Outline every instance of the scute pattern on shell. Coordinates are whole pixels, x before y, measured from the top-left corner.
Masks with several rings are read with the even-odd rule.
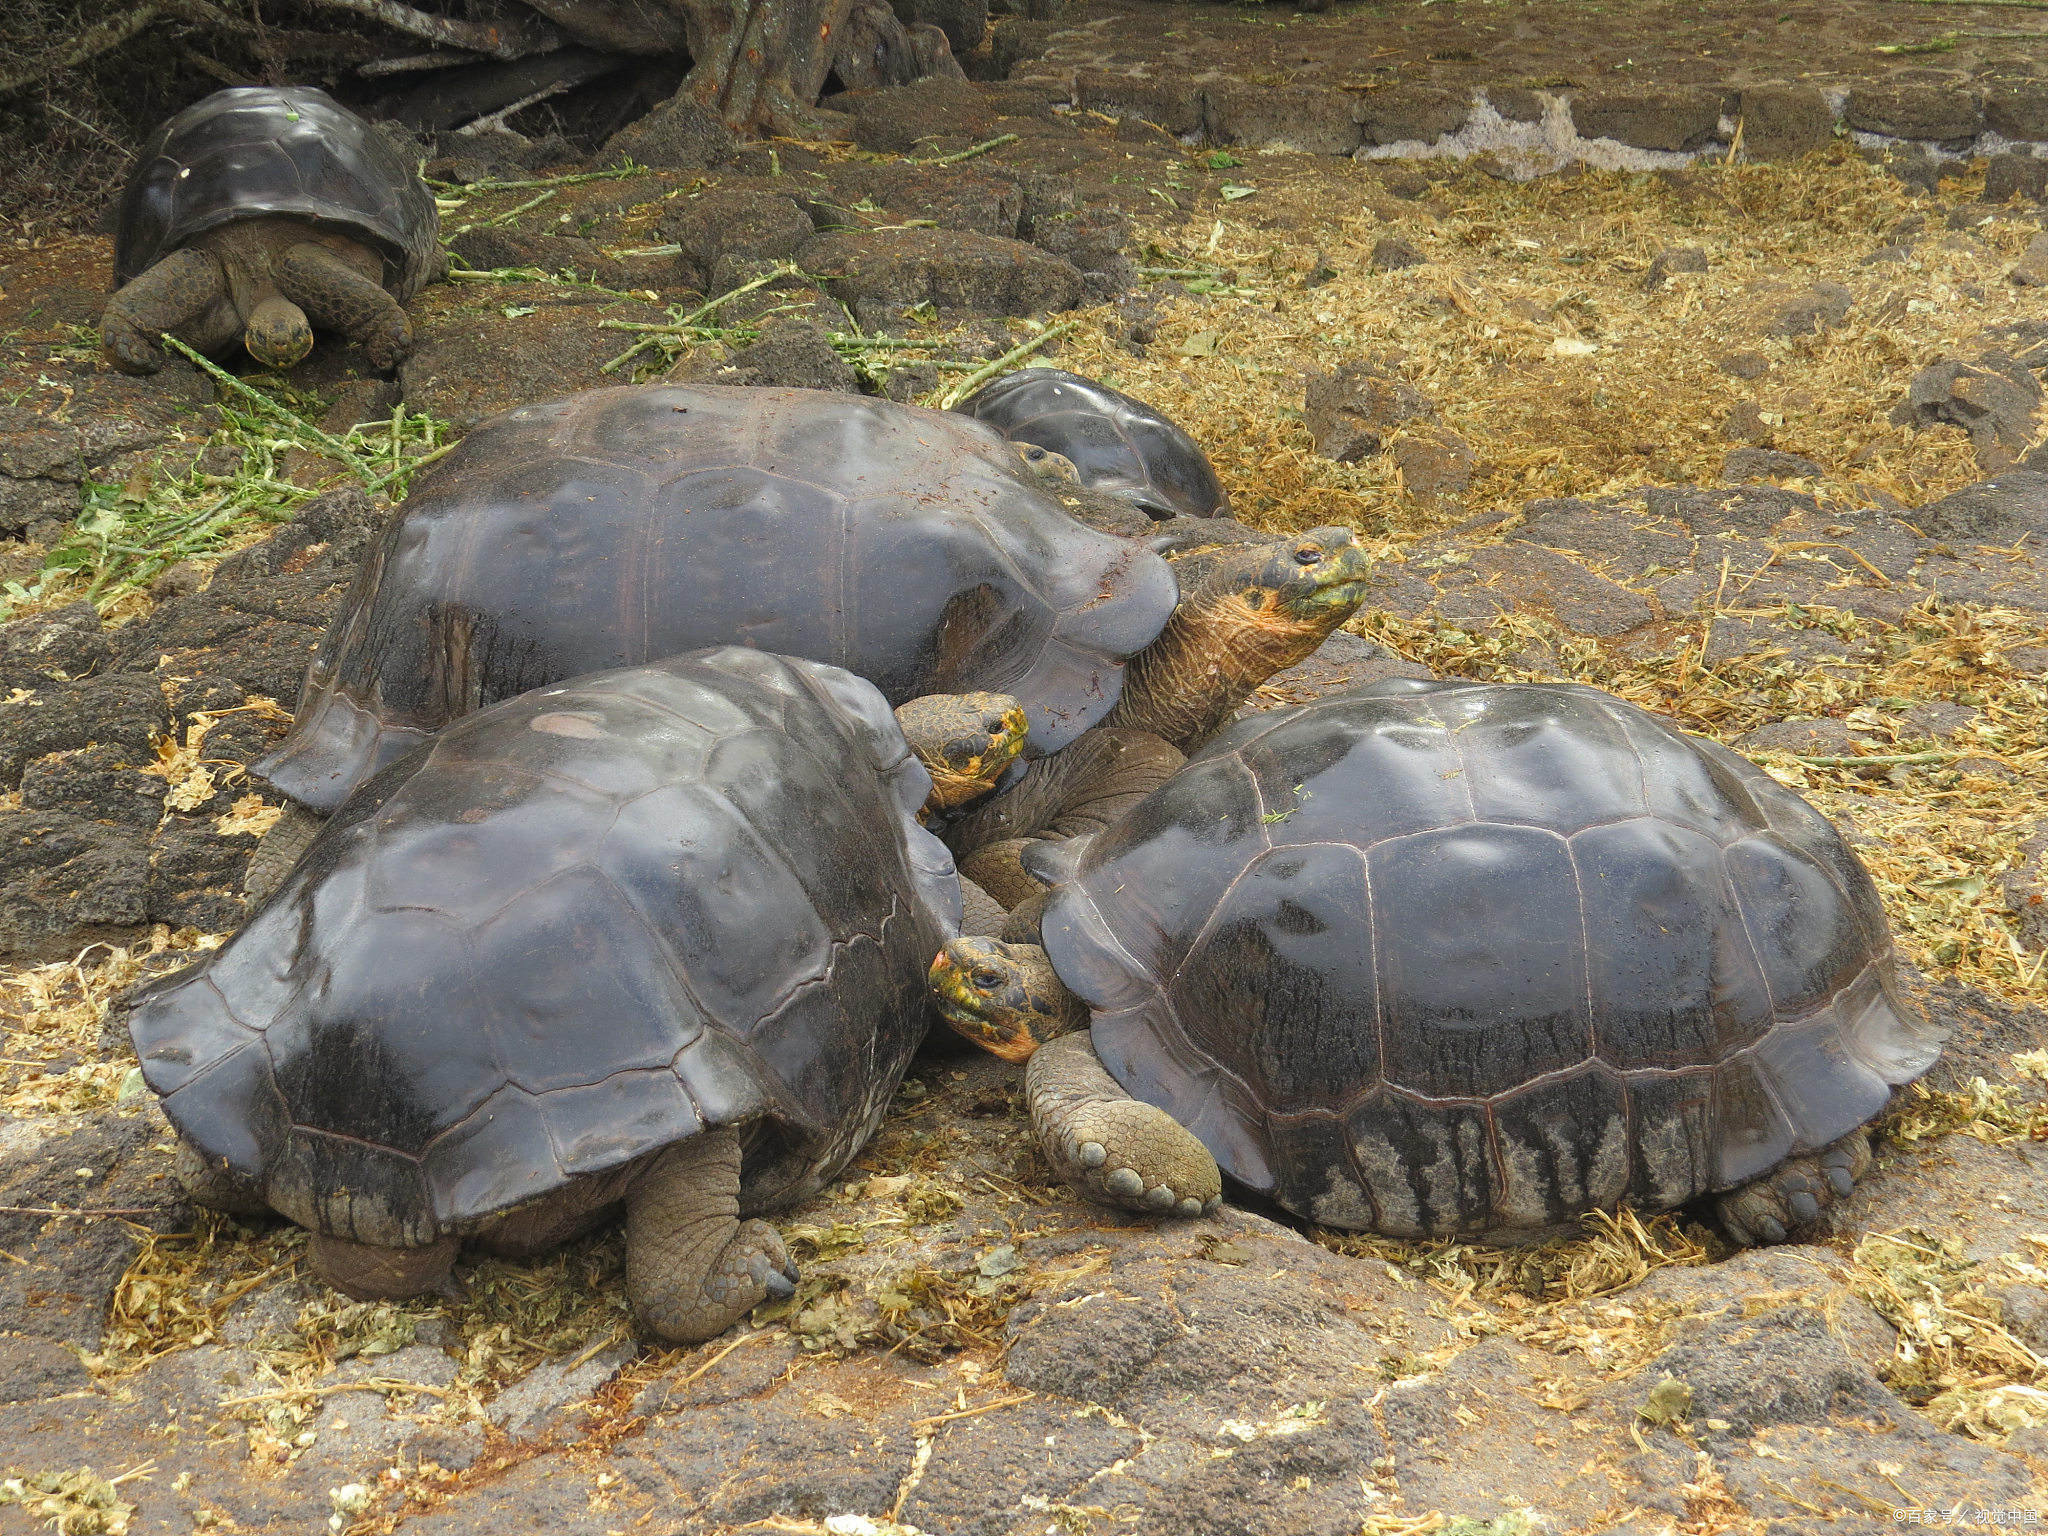
[[[388,527],[313,659],[290,738],[255,767],[276,787],[315,809],[331,808],[386,762],[467,711],[548,682],[714,644],[737,643],[843,666],[875,683],[894,705],[931,692],[1005,691],[1026,706],[1034,751],[1053,751],[1105,715],[1120,693],[1123,661],[1158,635],[1179,597],[1171,568],[1150,550],[1079,525],[1046,495],[995,433],[964,418],[856,396],[781,389],[644,387],[601,390],[508,412],[480,426],[420,487]]]
[[[359,117],[312,87],[236,87],[215,92],[161,124],[141,151],[118,208],[115,271],[117,285],[126,284],[169,253],[229,221],[277,215],[303,218],[365,240],[386,254],[385,287],[403,304],[429,277],[438,240],[438,216],[432,195],[397,149]]]
[[[831,1176],[872,1132],[927,1024],[924,973],[935,945],[958,926],[961,892],[948,854],[914,819],[930,783],[875,689],[838,669],[728,647],[537,691],[471,716],[390,768],[343,809],[272,897],[224,947],[139,996],[129,1023],[146,1079],[184,1136],[260,1186],[273,1207],[308,1228],[387,1246],[418,1246],[697,1132],[764,1116],[782,1139],[783,1188],[755,1196],[795,1197]]]
[[[1099,382],[1056,368],[1032,368],[1003,376],[952,408],[987,423],[1008,439],[1049,449],[1073,461],[1084,486],[1121,496],[1160,521],[1177,515],[1208,517],[1227,515],[1230,499],[1203,451],[1183,429],[1147,404]]]
[[[1045,942],[1063,979],[1091,1004],[1097,1054],[1126,1089],[1190,1126],[1231,1176],[1328,1225],[1415,1236],[1543,1229],[1624,1199],[1655,1209],[1735,1186],[1852,1131],[1935,1059],[1940,1040],[1895,993],[1890,934],[1872,881],[1824,818],[1744,759],[1591,688],[1395,681],[1239,723],[1086,850],[1044,917]]]

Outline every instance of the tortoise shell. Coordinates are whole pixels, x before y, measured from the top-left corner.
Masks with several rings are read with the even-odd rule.
[[[290,737],[255,767],[278,789],[317,810],[338,806],[354,786],[453,718],[538,685],[716,644],[738,643],[842,666],[874,682],[894,705],[928,693],[1009,692],[1026,707],[1034,748],[1051,752],[1105,715],[1120,693],[1123,662],[1160,632],[1178,599],[1172,570],[1155,554],[1071,520],[993,431],[961,417],[840,393],[710,386],[615,388],[517,409],[483,423],[417,490],[378,541],[312,660]]]
[[[215,92],[163,122],[144,145],[119,203],[115,239],[116,286],[126,284],[172,251],[231,221],[276,216],[297,218],[349,235],[383,252],[386,264],[384,286],[402,304],[429,278],[437,254],[438,216],[433,197],[401,152],[367,122],[312,87],[236,87]]]
[[[948,854],[915,820],[930,783],[874,687],[838,669],[730,646],[535,691],[468,717],[390,767],[334,817],[276,892],[224,947],[139,995],[129,1022],[146,1080],[179,1130],[205,1154],[256,1184],[272,1207],[306,1227],[382,1246],[419,1246],[710,1127],[760,1121],[773,1139],[749,1147],[750,1205],[802,1195],[832,1175],[872,1132],[927,1024],[924,976],[934,947],[958,927],[961,894]]]
[[[1003,376],[952,408],[987,423],[1012,441],[1032,444],[1059,453],[1073,462],[1083,485],[1121,497],[1160,521],[1177,515],[1209,517],[1228,515],[1230,501],[1207,457],[1186,432],[1154,408],[1103,384],[1060,369],[1031,368]]]
[[[1319,1223],[1410,1237],[1551,1228],[1624,1199],[1655,1209],[1742,1184],[1852,1131],[1937,1058],[1940,1038],[1898,996],[1887,923],[1871,878],[1825,819],[1750,763],[1592,688],[1395,680],[1238,723],[1079,855],[1044,916],[1044,941],[1061,978],[1091,1005],[1096,1052],[1119,1083],[1191,1128],[1231,1176]]]

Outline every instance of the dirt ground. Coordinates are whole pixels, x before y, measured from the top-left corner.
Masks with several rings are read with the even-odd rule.
[[[198,1214],[171,1187],[168,1134],[106,1009],[120,988],[219,942],[247,850],[273,810],[239,766],[279,732],[297,672],[379,511],[289,426],[178,364],[145,388],[105,375],[92,352],[110,250],[103,236],[25,236],[0,249],[0,469],[52,508],[0,547],[10,618],[95,660],[60,679],[0,660],[0,834],[57,812],[32,764],[102,748],[21,724],[69,700],[127,709],[151,824],[95,834],[100,886],[138,892],[93,950],[1,972],[0,1530],[677,1533],[1280,1533],[1857,1531],[1924,1519],[2007,1529],[2048,1519],[2048,1205],[2041,1196],[2048,938],[2048,595],[2039,395],[2048,288],[2011,280],[2043,226],[2038,204],[1980,202],[1992,163],[1959,155],[1916,185],[1850,132],[1782,164],[1713,153],[1684,164],[1515,178],[1476,160],[1372,160],[1208,142],[1083,106],[974,158],[1007,173],[1054,176],[1128,220],[1129,291],[1037,322],[898,315],[888,349],[848,350],[873,387],[935,403],[971,370],[1060,324],[1038,355],[1142,396],[1186,425],[1215,461],[1240,520],[1273,533],[1344,523],[1376,549],[1375,600],[1317,659],[1262,691],[1262,707],[1396,674],[1593,682],[1750,754],[1832,817],[1877,877],[1917,1002],[1954,1032],[1946,1062],[1883,1121],[1879,1169],[1810,1243],[1733,1255],[1696,1212],[1597,1220],[1574,1242],[1525,1251],[1323,1233],[1243,1198],[1197,1223],[1128,1222],[1064,1192],[1032,1152],[1015,1069],[943,1040],[922,1055],[878,1139],[826,1196],[777,1217],[806,1275],[798,1296],[701,1350],[645,1349],[628,1326],[616,1233],[530,1263],[463,1263],[460,1294],[401,1306],[349,1304],[305,1278],[302,1233]],[[1224,6],[1072,9],[1045,57],[1069,70],[1290,85],[1574,86],[1894,78],[1920,84],[2032,77],[2037,12],[1991,6],[1463,4],[1296,15]],[[542,394],[747,361],[739,332],[602,372],[645,325],[701,295],[658,251],[691,198],[779,173],[818,184],[901,153],[781,145],[776,165],[445,195],[444,224],[591,242],[604,288],[505,262],[427,292],[414,308],[422,346],[394,388],[326,348],[272,396],[334,433],[404,402],[449,423]],[[46,566],[77,541],[78,488],[31,465],[57,426],[75,431],[112,507],[162,509],[179,455],[257,508],[218,541],[77,604],[98,565]],[[1993,419],[1906,409],[1945,362],[2006,380]],[[390,431],[390,460],[432,453],[454,427]]]

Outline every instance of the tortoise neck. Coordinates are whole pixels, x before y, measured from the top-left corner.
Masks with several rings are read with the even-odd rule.
[[[1349,613],[1345,608],[1324,608],[1302,618],[1272,594],[1256,587],[1247,588],[1225,578],[1208,582],[1184,599],[1158,638],[1126,666],[1122,695],[1103,723],[1153,732],[1184,752],[1192,752],[1214,735],[1262,682],[1308,657]]]
[[[1010,952],[1018,964],[1017,986],[1029,1000],[1028,1009],[1022,1010],[1029,1021],[1023,1031],[1030,1048],[1013,1059],[1023,1059],[1050,1040],[1089,1026],[1092,1016],[1087,1004],[1063,983],[1042,944],[1011,944]]]

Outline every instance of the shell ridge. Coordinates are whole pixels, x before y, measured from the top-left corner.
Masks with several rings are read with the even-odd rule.
[[[1207,940],[1212,936],[1238,887],[1251,876],[1264,857],[1275,850],[1268,839],[1265,847],[1243,862],[1237,873],[1217,893],[1202,923],[1183,949],[1179,959],[1160,981],[1160,989],[1163,993],[1180,978],[1182,970],[1190,961],[1201,953]],[[1128,955],[1119,941],[1118,946],[1121,953]]]
[[[636,897],[614,879],[610,869],[591,865],[604,884],[617,898],[620,905],[630,913],[668,963],[668,968],[680,990],[698,1013],[698,1035],[719,1023],[716,1013],[706,1005],[681,957],[676,952],[665,929],[642,910]],[[687,1049],[696,1036],[678,1046],[678,1054]],[[615,813],[608,835],[617,825],[619,815]]]
[[[292,1133],[309,1137],[316,1137],[354,1147],[368,1148],[416,1164],[424,1162],[425,1148],[419,1153],[408,1152],[403,1148],[369,1138],[293,1120],[289,1123]],[[490,1100],[487,1098],[469,1112],[473,1114]],[[438,1132],[427,1144],[429,1148],[444,1132]]]
[[[1595,1010],[1591,933],[1585,882],[1585,872],[1579,862],[1573,835],[1567,834],[1562,837],[1571,871],[1578,915],[1581,974],[1584,985],[1584,1011],[1586,1022],[1589,1058],[1601,1060],[1601,1021]]]
[[[1594,709],[1607,716],[1627,744],[1636,768],[1638,793],[1645,808],[1655,805],[1650,790],[1648,766],[1641,747],[1631,726],[1636,723],[1633,717],[1640,712],[1631,707],[1617,707],[1605,699],[1593,700]]]
[[[1457,772],[1458,788],[1464,797],[1466,805],[1465,824],[1478,823],[1476,800],[1472,792],[1470,765],[1463,743],[1458,739],[1462,729],[1452,727],[1438,716],[1433,708],[1426,707],[1420,712],[1423,717],[1439,727],[1449,748],[1456,756],[1459,766]]]
[[[1769,1003],[1774,1029],[1780,1021],[1780,1006],[1770,969],[1755,935],[1751,932],[1747,917],[1736,897],[1735,885],[1726,863],[1728,849],[1744,839],[1739,838],[1717,848],[1715,862],[1729,910],[1733,913],[1735,924],[1749,953],[1761,986]],[[1752,1042],[1723,1060],[1732,1060],[1753,1048],[1756,1042]]]

